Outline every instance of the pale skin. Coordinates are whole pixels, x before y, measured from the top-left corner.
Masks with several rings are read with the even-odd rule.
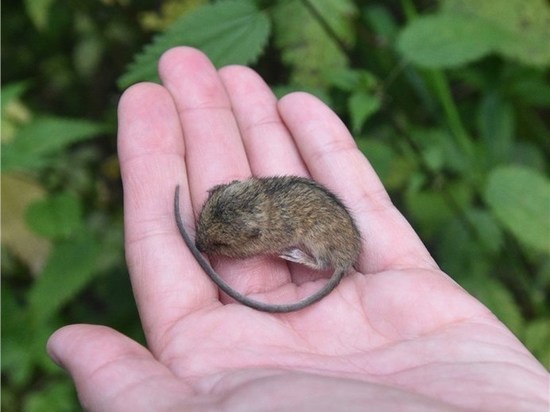
[[[304,93],[291,94],[277,101],[261,78],[248,68],[232,66],[216,71],[206,57],[197,50],[182,47],[165,52],[158,66],[163,85],[138,84],[125,91],[119,106],[119,155],[124,186],[126,256],[134,292],[147,341],[146,348],[110,328],[92,325],[70,325],[59,330],[49,339],[48,350],[53,359],[71,374],[84,409],[95,411],[242,411],[347,410],[423,410],[548,411],[548,372],[493,314],[440,270],[408,223],[392,204],[382,184],[338,117],[318,99]],[[264,176],[284,174],[310,176],[338,194],[353,212],[365,243],[357,266],[327,298],[301,311],[287,314],[268,314],[240,305],[223,296],[198,266],[178,233],[173,214],[174,186],[181,184],[182,215],[190,231],[211,186],[253,175]],[[306,296],[319,287],[312,271],[276,259],[260,257],[244,261],[217,258],[213,263],[216,270],[237,289],[265,302],[292,301]]]

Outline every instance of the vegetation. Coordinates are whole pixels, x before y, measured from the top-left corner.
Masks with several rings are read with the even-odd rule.
[[[29,0],[3,4],[2,69],[2,408],[7,411],[65,411],[79,409],[70,379],[46,357],[45,343],[50,333],[64,324],[82,322],[105,324],[143,342],[123,254],[121,185],[116,155],[116,104],[122,89],[140,80],[156,80],[156,62],[164,49],[183,44],[201,47],[218,66],[233,63],[252,65],[280,96],[292,90],[306,90],[321,97],[347,122],[361,148],[378,172],[400,210],[406,215],[445,271],[494,311],[546,366],[550,368],[550,183],[548,179],[550,86],[550,6],[543,0],[400,0],[273,0],[166,0],[85,0],[79,1]]]

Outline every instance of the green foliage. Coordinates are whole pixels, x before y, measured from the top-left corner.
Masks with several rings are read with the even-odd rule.
[[[29,292],[28,298],[32,318],[39,322],[52,316],[68,301],[76,296],[91,279],[96,267],[95,262],[101,250],[98,240],[87,232],[81,234],[56,245],[41,275],[33,285]]]
[[[494,169],[490,172],[485,195],[485,199],[491,210],[505,228],[509,230],[516,238],[527,246],[544,253],[550,254],[550,220],[548,214],[550,210],[550,181],[535,171],[515,166],[508,166]]]
[[[441,14],[416,19],[401,33],[398,44],[398,48],[401,53],[416,64],[436,68],[457,66],[477,59],[484,56],[494,49],[494,45],[499,42],[499,33],[491,27],[480,23],[465,16]]]
[[[27,222],[30,228],[36,233],[42,236],[52,238],[65,238],[73,233],[82,223],[81,219],[82,207],[78,197],[71,193],[63,193],[51,198],[36,202],[27,208]]]
[[[156,73],[158,61],[163,52],[170,48],[181,45],[186,45],[199,48],[207,53],[216,66],[222,66],[230,64],[247,64],[255,62],[266,44],[270,29],[270,21],[265,13],[258,10],[252,1],[246,0],[231,0],[202,7],[176,21],[163,33],[156,37],[154,42],[146,47],[136,58],[128,70],[119,80],[120,87],[125,88],[133,83],[146,80],[157,81],[158,77]]]
[[[34,170],[42,168],[56,162],[55,156],[65,147],[76,142],[92,138],[106,131],[105,127],[95,122],[77,119],[68,119],[51,116],[45,116],[34,119],[20,128],[11,142],[2,145],[2,172],[14,170]]]
[[[398,49],[409,59],[416,64],[433,68],[447,68],[468,63],[483,57],[492,52],[500,53],[508,57],[517,59],[526,64],[545,66],[550,63],[550,10],[543,0],[512,0],[504,2],[497,0],[486,0],[482,2],[474,0],[444,0],[441,12],[431,16],[426,16],[416,19],[403,30],[398,41]]]
[[[292,90],[306,90],[322,97],[346,122],[400,210],[407,216],[443,269],[492,310],[550,368],[550,306],[547,299],[550,288],[550,185],[548,181],[550,85],[547,78],[550,65],[550,8],[545,0],[440,0],[438,8],[416,11],[424,2],[409,0],[389,6],[385,1],[237,0],[172,0],[158,13],[154,0],[85,2],[29,1],[7,3],[3,8],[4,18],[2,108],[2,379],[2,407],[7,410],[77,410],[74,389],[66,376],[47,358],[44,348],[48,336],[62,324],[84,322],[107,324],[140,341],[143,337],[124,263],[121,190],[116,157],[116,104],[121,89],[141,80],[157,80],[157,63],[164,50],[182,44],[200,47],[219,67],[231,63],[252,64],[280,96]],[[151,41],[150,28],[158,30]]]
[[[315,2],[295,0],[275,2],[273,13],[275,42],[281,50],[282,60],[292,68],[289,81],[302,86],[317,87],[327,81],[322,79],[328,70],[346,67],[348,60],[345,51],[339,47],[338,40],[347,45],[354,42],[355,34],[352,29],[351,20],[356,13],[356,6],[350,0],[328,0],[321,2]],[[321,23],[326,22],[326,27]]]

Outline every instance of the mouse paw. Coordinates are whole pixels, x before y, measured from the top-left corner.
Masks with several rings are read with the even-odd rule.
[[[319,270],[321,266],[315,257],[308,254],[299,248],[295,247],[296,248],[290,248],[284,251],[279,256],[283,259],[293,262],[301,264],[316,270]]]

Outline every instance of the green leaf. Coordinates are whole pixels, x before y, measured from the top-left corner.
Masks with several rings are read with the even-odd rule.
[[[516,59],[526,64],[541,66],[550,64],[550,8],[544,0],[483,0],[445,0],[441,12],[434,15],[417,18],[403,30],[398,39],[398,50],[413,63],[430,68],[447,68],[465,64],[478,59],[490,53],[497,52],[507,57]]]
[[[458,15],[437,14],[418,18],[408,25],[400,34],[397,41],[397,48],[407,59],[420,66],[431,68],[443,68],[463,65],[486,55],[494,49],[499,40],[499,33],[489,26],[481,24],[477,21]]]
[[[246,0],[230,0],[201,7],[175,21],[165,32],[159,35],[137,55],[125,74],[118,79],[119,88],[125,88],[136,82],[143,81],[158,81],[157,70],[158,60],[165,51],[176,46],[185,45],[202,49],[217,67],[233,64],[248,64],[254,62],[262,52],[267,42],[270,31],[270,20],[264,12],[258,10],[252,1]]]
[[[18,99],[25,93],[29,86],[29,81],[19,81],[17,82],[10,83],[1,87],[2,103],[0,109],[3,117],[5,115],[5,111],[7,106],[15,100]]]
[[[11,142],[2,145],[2,171],[15,170],[36,170],[52,162],[52,156],[72,143],[92,138],[108,130],[104,125],[94,122],[78,119],[71,119],[49,116],[37,118],[21,127]]]
[[[525,245],[541,252],[550,253],[550,221],[548,214],[550,207],[550,182],[542,175],[531,169],[515,166],[506,166],[495,169],[490,173],[487,186],[484,194],[485,200],[494,214],[503,226]]]
[[[292,68],[291,79],[292,83],[310,87],[325,87],[327,81],[326,77],[327,73],[333,70],[346,67],[347,63],[347,57],[336,42],[319,22],[318,17],[299,0],[277,2],[273,13],[275,40],[277,45],[281,50],[283,62]],[[354,41],[354,32],[351,20],[357,12],[355,6],[351,0],[327,0],[320,2],[315,2],[313,6],[316,11],[342,42],[349,44]]]
[[[11,141],[15,135],[21,124],[29,121],[31,117],[31,112],[26,106],[21,103],[19,99],[26,91],[29,85],[29,81],[22,81],[20,82],[14,82],[1,87],[1,91],[2,103],[1,101],[0,111],[1,115],[0,120],[1,131],[0,136],[2,143],[7,143]]]
[[[537,319],[528,323],[524,333],[523,340],[525,344],[543,364],[546,368],[550,368],[550,347],[547,342],[550,342],[550,318],[546,317],[546,318]]]
[[[16,297],[16,291],[11,288],[9,283],[2,283],[2,297],[1,302],[2,314],[2,349],[1,366],[2,374],[8,377],[9,381],[18,386],[29,384],[32,378],[33,366],[32,339],[30,339],[32,334],[28,326],[30,322],[27,310]]]
[[[513,332],[517,335],[521,335],[524,321],[519,308],[514,299],[510,291],[498,281],[488,276],[479,276],[471,277],[461,280],[461,285],[485,305]]]
[[[370,116],[377,112],[381,105],[380,98],[374,94],[365,92],[360,90],[351,95],[348,102],[349,110],[351,117],[352,128],[354,132],[359,132]]]
[[[494,49],[505,56],[516,59],[526,64],[538,66],[550,65],[550,7],[547,0],[463,0],[444,0],[442,12],[451,16],[460,16],[470,20],[480,26],[484,26],[500,34],[498,40],[494,45]],[[480,37],[477,41],[484,41]]]
[[[356,141],[358,146],[375,170],[377,174],[384,183],[386,187],[392,182],[388,180],[397,169],[396,164],[401,160],[390,144],[367,138],[358,138]]]
[[[27,222],[33,231],[43,236],[50,238],[62,238],[67,237],[73,233],[82,224],[82,208],[78,197],[71,193],[65,192],[53,197],[33,203],[27,210],[26,218]]]
[[[507,101],[503,100],[497,92],[487,94],[482,100],[478,116],[479,129],[487,150],[487,155],[493,164],[501,163],[509,161],[512,154],[512,150],[515,131],[515,120],[513,106]]]
[[[33,285],[29,293],[29,304],[32,315],[36,322],[40,323],[52,316],[65,304],[77,295],[93,277],[100,250],[100,244],[89,232],[83,232],[77,237],[59,243],[52,252],[43,272]]]
[[[373,28],[378,37],[377,41],[387,41],[393,39],[396,35],[398,31],[398,27],[392,14],[389,9],[379,4],[374,4],[365,8],[364,18],[369,25]]]
[[[466,210],[466,217],[470,222],[473,229],[476,233],[478,239],[471,239],[472,242],[476,240],[482,244],[485,250],[496,254],[501,248],[504,242],[502,230],[491,214],[484,210],[472,209]]]
[[[72,384],[68,381],[52,381],[50,380],[37,390],[32,391],[25,397],[24,406],[24,412],[47,412],[51,411],[64,412],[74,411],[76,399],[74,388]]]
[[[25,0],[24,2],[26,11],[32,22],[36,28],[41,29],[45,29],[48,21],[49,11],[55,0]]]
[[[443,191],[439,188],[426,188],[422,190],[416,190],[410,189],[406,194],[405,200],[410,214],[423,230],[427,234],[439,231],[441,227],[453,218],[455,212],[451,207]],[[453,193],[454,199],[458,207],[462,208],[469,203],[472,196],[472,188],[463,182],[453,184],[449,184],[446,190],[450,193]]]

